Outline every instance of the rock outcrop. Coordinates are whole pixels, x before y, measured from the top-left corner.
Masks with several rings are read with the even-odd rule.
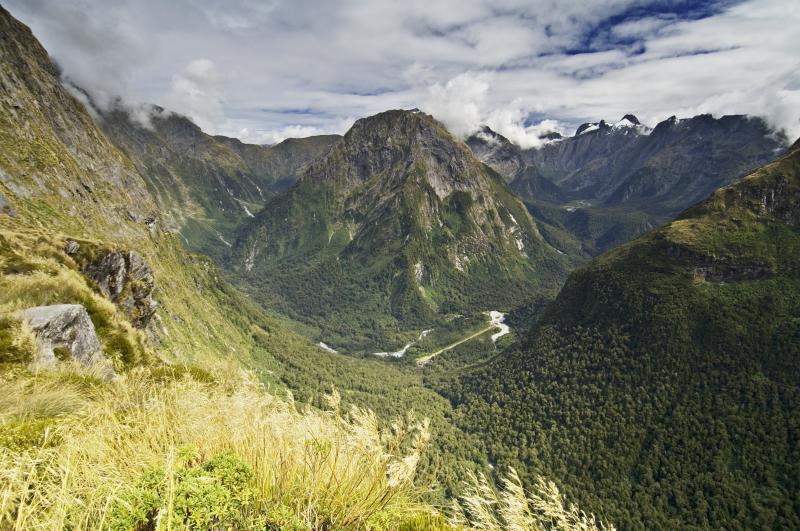
[[[134,251],[114,251],[83,266],[83,273],[96,283],[102,294],[116,304],[126,315],[134,327],[142,329],[146,328],[156,311],[158,303],[151,297],[155,284],[152,270],[145,261],[142,256]]]
[[[35,362],[53,366],[57,360],[66,356],[85,366],[92,366],[100,364],[107,365],[106,376],[111,377],[115,374],[107,359],[103,356],[94,326],[86,310],[82,305],[74,304],[61,304],[56,305],[33,307],[22,311],[21,316],[33,330],[39,343],[39,352]]]

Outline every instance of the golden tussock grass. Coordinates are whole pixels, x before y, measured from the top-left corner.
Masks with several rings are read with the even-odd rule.
[[[421,502],[412,482],[418,458],[428,440],[427,422],[407,418],[382,431],[371,411],[356,409],[341,415],[335,393],[331,398],[332,409],[326,412],[305,408],[267,393],[247,375],[228,376],[213,384],[202,384],[186,376],[171,380],[155,380],[146,369],[135,370],[111,384],[93,385],[79,375],[71,379],[65,373],[25,374],[1,382],[0,419],[4,428],[11,422],[59,416],[58,422],[45,426],[38,443],[17,450],[5,449],[0,457],[0,529],[98,529],[136,521],[119,515],[135,510],[135,488],[151,470],[163,471],[164,493],[149,516],[158,529],[182,528],[191,521],[177,507],[175,483],[187,461],[203,464],[221,455],[233,455],[249,468],[245,489],[253,495],[235,508],[240,522],[251,522],[263,529],[270,519],[308,529],[391,528],[431,513]]]

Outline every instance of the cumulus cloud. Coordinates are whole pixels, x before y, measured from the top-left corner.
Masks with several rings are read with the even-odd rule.
[[[232,134],[245,130],[265,141],[296,133],[336,131],[356,118],[391,108],[425,107],[460,135],[484,122],[523,145],[537,145],[539,134],[552,127],[570,130],[585,121],[616,120],[630,111],[649,124],[674,114],[684,116],[699,112],[759,114],[794,137],[800,136],[800,72],[796,50],[800,47],[800,10],[787,9],[786,0],[756,0],[701,2],[666,2],[655,0],[428,0],[329,0],[174,0],[166,3],[159,0],[6,0],[6,8],[31,26],[73,83],[88,90],[96,101],[111,100],[117,95],[132,103],[152,102],[190,115],[213,133]]]
[[[262,130],[254,130],[246,127],[238,130],[231,133],[231,135],[242,140],[243,142],[268,145],[278,143],[288,138],[300,138],[318,135],[331,134],[340,134],[350,128],[356,120],[352,118],[344,118],[328,126],[289,125],[280,129]]]
[[[423,110],[432,114],[440,120],[444,122],[453,133],[460,136],[466,136],[478,130],[485,120],[486,99],[489,88],[489,74],[477,74],[468,72],[458,75],[444,84],[434,83],[429,90],[429,97],[421,106]]]
[[[564,133],[565,127],[556,120],[548,119],[535,123],[526,123],[529,111],[524,110],[522,102],[518,99],[498,107],[489,104],[489,93],[492,86],[492,75],[488,73],[480,73],[466,72],[455,77],[444,84],[436,83],[430,87],[428,98],[422,103],[421,108],[441,120],[457,136],[465,137],[478,131],[484,124],[524,148],[540,147],[543,143],[542,136],[550,132]]]
[[[164,98],[164,105],[170,110],[187,116],[203,129],[207,131],[216,131],[224,120],[224,112],[221,97],[221,87],[222,77],[211,60],[203,58],[199,58],[191,61],[180,74],[173,76],[170,85],[170,91]]]

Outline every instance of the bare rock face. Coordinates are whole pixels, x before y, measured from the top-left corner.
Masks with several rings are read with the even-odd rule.
[[[80,248],[80,246],[76,241],[69,239],[66,243],[64,249],[65,252],[70,255],[75,255]]]
[[[85,275],[96,282],[102,293],[124,311],[133,326],[142,329],[147,326],[155,313],[158,304],[152,299],[152,294],[155,284],[152,270],[140,255],[134,251],[114,251],[97,260],[86,265],[83,270]]]
[[[92,322],[86,310],[82,305],[72,304],[55,305],[34,307],[21,311],[22,317],[34,331],[40,344],[40,350],[37,362],[52,365],[57,361],[56,350],[60,352],[67,351],[71,358],[85,366],[89,366],[104,362],[108,365],[107,376],[112,377],[114,372],[101,352],[101,347]]]

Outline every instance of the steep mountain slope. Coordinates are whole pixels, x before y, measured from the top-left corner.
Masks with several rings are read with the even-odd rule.
[[[0,10],[0,79],[3,89],[0,99],[0,192],[7,206],[0,215],[4,292],[0,312],[14,312],[20,303],[80,303],[91,293],[101,290],[81,274],[73,278],[79,264],[65,252],[66,238],[80,241],[82,250],[92,249],[99,255],[121,250],[136,250],[153,270],[156,281],[155,298],[160,308],[147,331],[163,358],[197,359],[232,356],[249,358],[254,342],[248,327],[231,326],[232,321],[250,322],[247,306],[230,286],[226,286],[208,259],[188,254],[175,236],[164,231],[163,219],[146,183],[131,162],[103,134],[80,102],[61,86],[57,72],[47,54],[28,28],[11,17],[5,10]],[[108,311],[99,306],[89,309],[90,316],[97,324],[108,320]],[[24,297],[13,299],[13,285],[29,285]],[[205,308],[204,314],[188,319],[199,305]],[[110,320],[118,322],[127,320],[121,315]]]
[[[326,342],[356,348],[375,347],[393,331],[429,328],[449,313],[511,307],[556,289],[565,271],[565,259],[543,240],[523,204],[508,189],[498,175],[479,162],[464,144],[457,141],[432,117],[416,111],[390,111],[358,121],[327,155],[311,164],[295,187],[273,199],[239,236],[232,262],[244,281],[265,303],[278,306],[299,319],[323,324],[322,336]]]
[[[213,394],[233,410],[247,403],[260,412],[268,404],[294,412],[294,405],[276,398],[289,388],[300,402],[323,407],[325,394],[338,388],[344,412],[352,405],[369,408],[388,421],[413,409],[430,420],[431,447],[419,461],[420,477],[426,482],[440,480],[435,492],[451,492],[463,476],[460,466],[482,461],[479,442],[452,428],[449,402],[423,385],[420,371],[326,352],[272,317],[225,281],[210,259],[187,251],[180,237],[166,229],[161,206],[149,191],[150,179],[140,175],[132,162],[108,140],[79,100],[63,88],[48,55],[28,29],[0,8],[0,223],[0,424],[0,489],[7,495],[15,478],[27,477],[31,469],[14,467],[20,451],[27,449],[40,456],[42,437],[56,427],[62,436],[73,427],[99,434],[108,429],[99,411],[119,413],[118,421],[141,410],[148,429],[160,432],[140,451],[131,440],[129,425],[110,444],[84,448],[69,438],[49,439],[72,457],[87,449],[104,455],[124,446],[132,452],[121,455],[130,472],[145,473],[149,467],[169,464],[182,445],[194,443],[192,437],[174,436],[175,422],[152,415],[152,407],[168,389],[171,403],[185,404],[202,422],[200,446],[206,443],[206,428],[231,413],[204,400]],[[59,367],[55,372],[31,375],[27,366],[38,350],[30,330],[20,318],[23,310],[43,305],[81,305],[92,324],[102,353],[123,378],[107,385],[90,374],[72,373],[70,367]],[[240,368],[250,369],[276,396],[254,391],[257,383],[233,390],[227,377],[238,375]],[[0,508],[0,528],[23,529],[37,526],[15,519],[16,504]],[[24,484],[19,508],[34,495],[46,497],[42,481],[33,488]],[[139,488],[137,475],[108,479],[102,484]],[[155,313],[142,318],[141,290],[156,302]],[[349,493],[336,503],[360,505],[365,499]],[[101,396],[108,396],[111,408],[89,408]],[[237,431],[229,427],[222,433],[228,449]],[[55,413],[41,412],[37,404],[57,402]],[[181,393],[194,384],[203,389],[195,398]],[[89,463],[90,474],[107,469],[105,464]],[[78,526],[74,523],[40,525],[54,529]],[[16,415],[15,410],[32,407],[33,416]],[[130,398],[142,390],[146,396],[141,404]],[[76,421],[72,414],[92,417],[88,422]],[[75,501],[77,489],[61,502]],[[57,357],[70,355],[56,346]],[[42,508],[31,501],[32,512]],[[378,470],[381,483],[387,474]]]
[[[762,119],[743,116],[724,116],[718,119],[706,114],[680,120],[672,118],[658,124],[652,131],[639,123],[633,115],[626,115],[621,121],[610,125],[603,122],[581,126],[575,136],[525,152],[526,161],[537,168],[543,176],[569,191],[578,193],[580,198],[606,205],[624,205],[641,209],[653,215],[672,216],[705,197],[715,189],[772,160],[785,149],[786,139],[769,128]]]
[[[171,228],[179,231],[190,248],[219,258],[225,254],[235,229],[243,220],[254,215],[274,192],[292,182],[299,169],[328,149],[336,137],[317,137],[287,141],[272,147],[245,144],[235,139],[209,136],[187,118],[153,106],[146,110],[147,123],[136,121],[125,108],[120,105],[110,111],[96,111],[100,116],[99,123],[106,134],[135,164],[160,208],[162,216]]]
[[[786,147],[785,137],[771,130],[761,119],[739,116],[725,116],[719,119],[704,115],[685,120],[669,119],[659,124],[653,130],[641,124],[635,116],[627,115],[614,124],[600,122],[583,124],[572,138],[554,137],[538,149],[523,150],[487,127],[468,139],[467,143],[480,159],[502,174],[511,187],[527,204],[548,242],[578,258],[597,255],[672,219],[680,211],[703,199],[713,190],[729,183],[749,170],[776,158]]]
[[[239,154],[254,174],[259,178],[267,180],[267,188],[272,192],[282,191],[294,184],[299,174],[309,163],[325,154],[341,137],[340,135],[318,135],[302,138],[291,138],[270,146],[264,146],[244,143],[237,139],[220,136],[213,137],[218,141],[223,143]]]
[[[557,472],[584,501],[625,528],[668,529],[796,528],[800,523],[800,415],[800,195],[800,141],[786,156],[719,190],[669,224],[599,258],[573,274],[519,352],[505,356],[489,368],[469,376],[449,391],[460,406],[465,428],[486,436],[494,461],[531,470]]]

